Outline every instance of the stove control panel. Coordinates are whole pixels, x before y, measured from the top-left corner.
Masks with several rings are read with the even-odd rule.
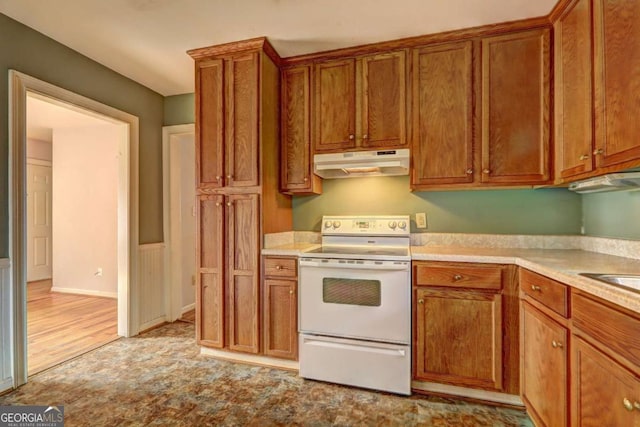
[[[391,216],[324,216],[322,223],[322,235],[390,235],[407,236],[411,233],[409,228],[410,220],[408,215],[395,215]]]

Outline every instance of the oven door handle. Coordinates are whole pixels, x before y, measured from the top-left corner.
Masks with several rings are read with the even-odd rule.
[[[336,263],[327,263],[305,260],[299,260],[300,266],[301,267],[332,268],[341,269],[375,270],[394,271],[408,271],[410,268],[408,262],[401,264],[382,265],[378,264],[358,264]]]

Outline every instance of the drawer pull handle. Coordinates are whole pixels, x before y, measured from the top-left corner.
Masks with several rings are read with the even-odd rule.
[[[555,348],[563,348],[563,344],[562,342],[553,340],[552,343],[552,347]]]
[[[457,274],[453,276],[454,281],[458,281],[462,279],[462,276],[458,274]]]
[[[634,408],[640,410],[640,402],[636,401],[634,401],[633,406],[634,404]]]
[[[420,304],[424,304],[424,300],[423,299],[419,299],[418,302]]]
[[[470,169],[466,169],[465,173],[469,175],[473,174],[473,169],[469,168]]]
[[[531,290],[534,291],[541,291],[541,287],[536,285],[531,285]]]
[[[623,398],[623,406],[629,411],[633,411],[634,407],[634,406],[629,399],[625,398]]]
[[[604,153],[604,150],[601,148],[594,150],[593,153],[595,155],[600,155]]]
[[[589,155],[585,154],[584,154],[580,156],[579,159],[580,160],[585,160],[589,159]]]

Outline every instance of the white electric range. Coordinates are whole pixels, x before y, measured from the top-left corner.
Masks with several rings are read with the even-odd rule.
[[[324,216],[322,226],[322,247],[302,254],[299,261],[299,285],[300,373],[302,377],[410,395],[411,365],[411,299],[410,222],[408,214],[391,216]]]

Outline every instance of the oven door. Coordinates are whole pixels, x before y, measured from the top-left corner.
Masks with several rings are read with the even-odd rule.
[[[411,298],[410,261],[384,261],[301,258],[299,264],[299,323],[301,333],[353,338],[394,343],[410,344],[411,334]]]

